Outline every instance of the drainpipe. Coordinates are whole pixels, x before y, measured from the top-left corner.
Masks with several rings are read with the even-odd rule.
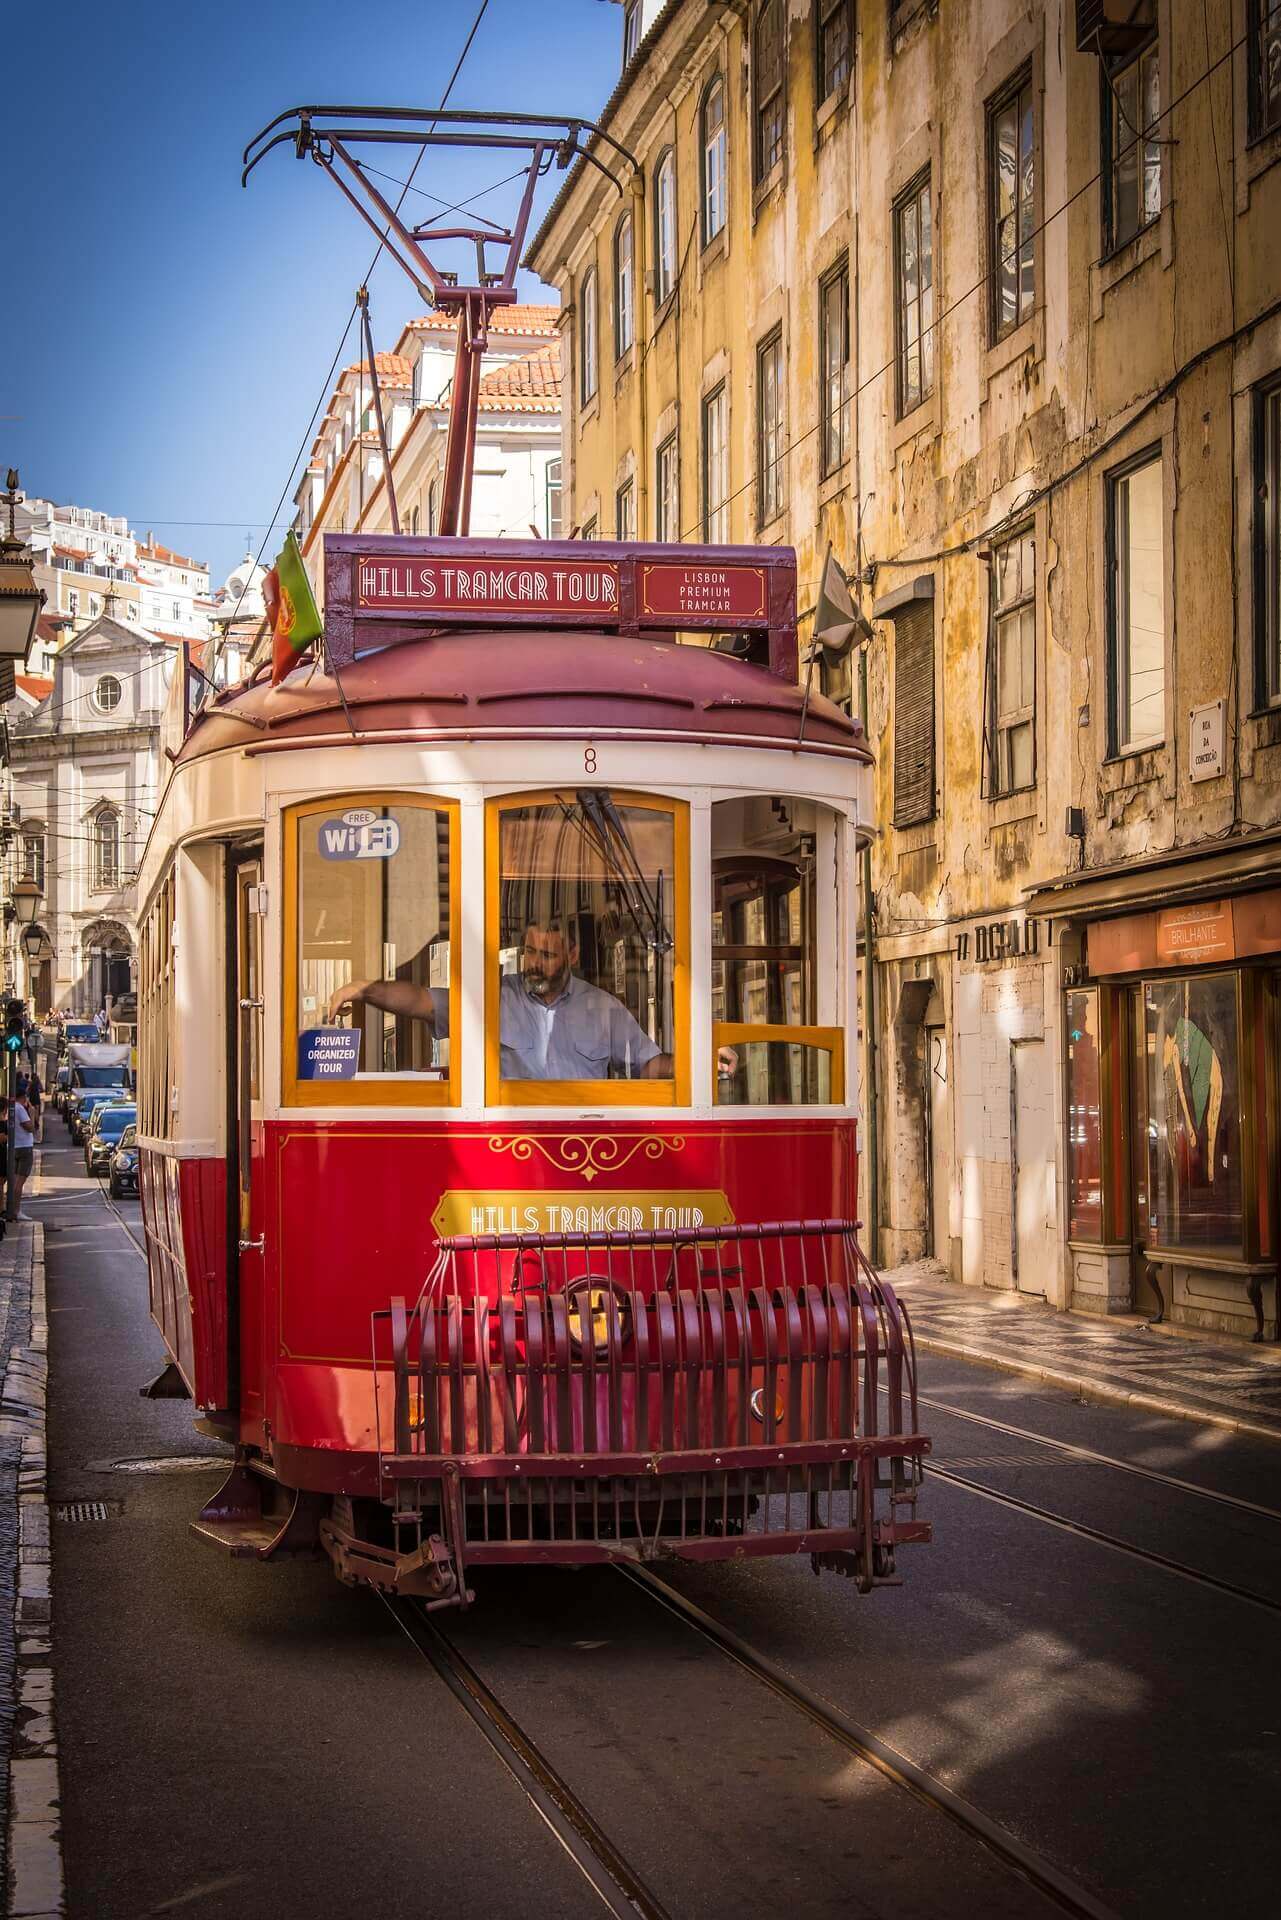
[[[865,1078],[868,1143],[868,1256],[873,1265],[879,1265],[879,1137],[875,981],[872,941],[872,879],[870,842],[863,848],[861,885],[863,904],[864,1025],[867,1067]],[[859,649],[859,681],[860,715],[866,738],[870,738],[868,724],[867,647],[865,643]]]

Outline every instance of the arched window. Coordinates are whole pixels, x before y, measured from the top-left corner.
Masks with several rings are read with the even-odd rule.
[[[614,309],[615,357],[620,360],[631,346],[633,339],[634,237],[631,214],[625,214],[615,227],[614,244]]]
[[[32,881],[43,891],[45,883],[45,862],[46,846],[45,829],[41,823],[23,823],[23,849],[22,876],[25,880]]]
[[[782,0],[764,0],[758,11],[753,40],[754,176],[757,184],[764,182],[782,159],[785,115],[784,69],[785,65]]]
[[[675,159],[673,151],[669,147],[660,158],[655,171],[654,216],[655,226],[655,300],[660,306],[674,291],[676,276],[676,190]]]
[[[101,809],[95,818],[93,838],[94,884],[100,888],[114,889],[120,885],[121,862],[120,816],[110,807]]]
[[[704,90],[700,113],[701,157],[701,203],[702,245],[707,246],[725,226],[727,207],[727,167],[724,80],[718,72]]]
[[[586,405],[595,395],[597,390],[597,277],[595,269],[590,269],[583,279],[580,298],[581,313],[579,343],[580,404]]]

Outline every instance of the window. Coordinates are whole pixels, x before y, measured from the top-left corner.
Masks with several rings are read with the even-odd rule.
[[[580,297],[581,314],[580,327],[580,403],[585,405],[593,399],[597,390],[597,275],[593,268],[584,276]]]
[[[676,190],[674,153],[669,149],[660,157],[655,174],[655,301],[660,307],[674,291],[676,278]]]
[[[674,542],[680,539],[679,518],[679,462],[677,437],[674,432],[658,447],[656,459],[655,522],[655,539],[660,542]]]
[[[935,679],[933,597],[913,600],[895,615],[894,685],[894,825],[901,828],[928,822],[935,816]]]
[[[615,499],[615,522],[616,538],[620,541],[635,541],[637,532],[636,522],[635,487],[633,481],[629,479],[617,491]]]
[[[121,869],[121,845],[120,818],[113,809],[105,808],[95,816],[92,845],[93,857],[93,884],[99,889],[115,889],[120,885]]]
[[[25,880],[34,882],[43,892],[45,882],[45,859],[46,845],[44,828],[30,826],[24,829],[23,839],[22,876]]]
[[[420,506],[415,504],[411,512],[409,529],[411,536],[418,536],[420,529]]]
[[[1159,217],[1161,206],[1161,145],[1159,135],[1160,94],[1159,81],[1159,43],[1155,38],[1124,67],[1102,64],[1106,243],[1110,251],[1123,246]]]
[[[922,404],[932,391],[934,364],[933,246],[930,178],[927,170],[908,189],[894,207],[894,227],[897,299],[898,416],[905,416]]]
[[[758,10],[753,42],[754,133],[754,178],[758,185],[764,183],[782,159],[785,117],[785,78],[784,25],[782,0],[764,0]]]
[[[487,1096],[491,1102],[669,1104],[687,1101],[687,818],[683,805],[651,797],[589,788],[570,792],[523,795],[491,803],[486,1014]]]
[[[763,527],[782,514],[785,503],[784,395],[781,328],[759,345],[757,356],[757,484],[759,525]]]
[[[631,216],[626,214],[616,226],[614,240],[614,331],[615,359],[621,359],[633,343],[634,234]]]
[[[623,52],[623,65],[625,68],[637,50],[640,42],[642,9],[641,0],[627,0],[624,13]]]
[[[1147,1086],[1147,1170],[1146,1241],[1151,1246],[1179,1249],[1194,1248],[1227,1257],[1243,1255],[1241,1094],[1238,1047],[1238,975],[1221,973],[1143,983],[1143,1009]]]
[[[1255,563],[1256,707],[1281,706],[1281,381],[1255,393]]]
[[[849,394],[849,297],[848,266],[844,264],[820,285],[820,358],[822,390],[821,465],[824,478],[847,462],[849,451],[850,419]]]
[[[842,1102],[844,1038],[839,1013],[839,965],[819,965],[819,956],[835,952],[840,825],[833,812],[813,802],[789,797],[756,796],[718,801],[712,806],[712,1008],[717,1104],[800,1105]]]
[[[702,245],[707,246],[725,226],[727,202],[727,159],[724,82],[718,73],[709,83],[704,93],[701,110],[701,131]]]
[[[114,675],[101,675],[96,683],[91,696],[94,707],[99,713],[106,714],[113,712],[119,707],[123,696],[122,682]]]
[[[75,590],[68,590],[67,598],[68,604],[68,610],[71,615],[78,616],[79,610],[79,593]]]
[[[729,537],[729,459],[726,385],[722,382],[703,402],[702,477],[704,540],[710,544],[726,544]]]
[[[1164,697],[1165,663],[1162,474],[1159,454],[1108,480],[1108,524],[1110,572],[1109,640],[1111,657],[1110,693],[1111,701],[1110,752],[1121,753],[1160,743],[1164,736]]]
[[[96,618],[100,615],[101,609],[101,601],[99,597],[94,595],[89,595],[89,613],[91,618]]]
[[[433,480],[429,486],[428,497],[428,520],[427,531],[429,536],[439,533],[440,517],[439,509],[440,503],[439,480]]]
[[[562,463],[560,459],[547,461],[544,478],[546,531],[549,538],[559,538],[562,530]]]
[[[138,990],[139,1048],[138,1125],[142,1136],[165,1139],[173,1130],[172,1084],[174,1079],[176,1011],[175,978],[176,942],[176,875],[171,868],[142,924],[139,945]],[[152,1253],[164,1260],[163,1241],[150,1237]],[[153,1163],[150,1156],[143,1156],[140,1168],[145,1183]],[[149,1204],[148,1217],[155,1220],[158,1209]]]
[[[1026,69],[988,109],[988,145],[991,338],[1000,340],[1029,317],[1035,304],[1034,214],[1034,126],[1031,72]]]
[[[1035,540],[1029,529],[998,545],[993,551],[990,588],[989,713],[990,792],[997,797],[1032,786],[1035,780],[1035,591],[1036,587]]]
[[[580,537],[583,541],[595,541],[598,537],[598,517],[594,515],[582,525]]]
[[[1103,1238],[1103,1137],[1099,997],[1098,988],[1070,989],[1063,998],[1067,1041],[1067,1080],[1068,1114],[1067,1135],[1069,1240],[1100,1242]]]
[[[285,827],[286,954],[284,1008],[284,1096],[287,1104],[450,1104],[457,1098],[456,1055],[450,1044],[458,1006],[457,804],[417,797],[346,795],[289,809]]]
[[[850,73],[851,24],[850,19],[850,0],[817,0],[816,52],[817,56],[817,97],[820,104],[847,87]]]
[[[1249,132],[1252,140],[1281,128],[1281,0],[1250,0],[1251,18],[1248,53],[1250,97],[1249,116]]]

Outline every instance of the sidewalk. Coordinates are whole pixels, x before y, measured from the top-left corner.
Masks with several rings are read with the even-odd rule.
[[[891,1269],[884,1276],[907,1303],[917,1346],[927,1352],[975,1361],[1067,1390],[1085,1400],[1125,1404],[1174,1417],[1199,1420],[1255,1437],[1281,1441],[1281,1345],[1261,1345],[1150,1326],[1140,1316],[1102,1317],[1054,1310],[1038,1299],[955,1284],[931,1261]]]

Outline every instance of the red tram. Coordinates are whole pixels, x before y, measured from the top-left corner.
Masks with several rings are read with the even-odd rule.
[[[868,1588],[895,1576],[897,1546],[930,1537],[916,1510],[923,1454],[907,1315],[857,1245],[856,849],[870,828],[870,755],[859,725],[798,684],[794,557],[789,550],[466,540],[469,407],[491,307],[511,300],[528,190],[500,272],[464,285],[413,256],[440,304],[459,313],[457,404],[446,465],[445,537],[326,535],[323,661],[219,695],[201,709],[178,749],[140,870],[140,1176],[153,1315],[173,1356],[168,1378],[237,1449],[227,1482],[195,1523],[200,1535],[236,1555],[325,1550],[339,1573],[444,1606],[469,1603],[468,1569],[487,1563],[807,1552]],[[349,157],[327,127],[320,164]]]

